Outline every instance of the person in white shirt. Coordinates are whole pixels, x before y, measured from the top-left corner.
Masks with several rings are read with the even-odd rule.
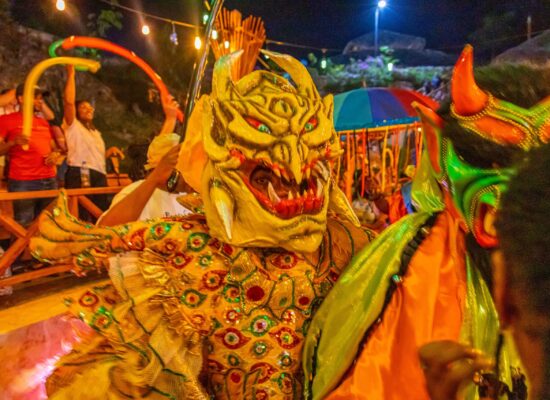
[[[166,183],[176,164],[178,158],[180,146],[179,141],[180,137],[173,133],[162,133],[155,137],[148,149],[145,169],[149,172],[145,179],[134,182],[126,187],[114,197],[110,207],[98,220],[97,225],[112,226],[138,220],[145,220],[160,217],[188,214],[192,213],[178,202],[177,198],[192,190],[181,178],[176,189],[173,193],[167,192]]]
[[[117,152],[121,153],[119,149],[112,147],[106,152],[104,141],[101,134],[96,128],[93,123],[95,108],[86,100],[76,102],[75,67],[68,64],[64,100],[64,118],[66,125],[65,131],[67,147],[67,163],[68,167],[65,177],[65,188],[95,187],[107,187],[106,160],[112,154]],[[107,195],[92,195],[91,199],[100,209],[105,210],[107,206]],[[85,215],[80,216],[87,219]]]

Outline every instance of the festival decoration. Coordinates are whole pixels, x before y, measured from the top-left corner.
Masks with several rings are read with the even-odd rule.
[[[346,199],[334,184],[340,146],[332,125],[332,96],[321,98],[303,64],[288,56],[269,52],[270,57],[289,74],[293,82],[268,71],[255,71],[236,82],[231,80],[231,65],[240,53],[222,57],[215,65],[212,94],[201,97],[188,121],[188,130],[177,167],[202,195],[205,216],[173,217],[110,227],[94,227],[77,220],[68,213],[65,197],[61,197],[52,212],[41,215],[39,234],[30,244],[34,256],[44,261],[72,263],[78,274],[108,265],[114,284],[89,289],[77,299],[67,300],[73,311],[96,330],[98,334],[61,360],[58,369],[48,381],[48,395],[72,398],[82,390],[81,379],[95,384],[85,389],[91,398],[126,398],[128,393],[184,399],[269,397],[301,399],[300,360],[305,331],[313,312],[357,250],[369,241],[372,235],[344,220],[327,215],[329,209],[355,221]],[[130,251],[124,258],[111,256]],[[206,381],[198,380],[202,370]]]
[[[159,91],[162,99],[168,98],[170,94],[161,78],[148,64],[134,53],[134,52],[108,41],[103,39],[92,37],[71,36],[71,37],[54,42],[49,49],[49,53],[51,57],[57,57],[57,53],[58,49],[69,50],[78,47],[83,47],[97,49],[107,51],[125,58],[135,64],[144,71],[153,82]],[[177,119],[181,122],[183,121],[183,113],[178,109]]]
[[[266,34],[264,24],[260,17],[250,16],[243,20],[242,15],[239,11],[235,10],[230,11],[224,8],[218,15],[215,21],[217,36],[212,42],[212,49],[216,59],[242,49],[243,53],[233,66],[232,79],[236,81],[253,70],[262,47],[266,39]]]
[[[365,250],[358,255],[329,294],[312,321],[304,347],[304,375],[312,377],[306,385],[306,398],[331,400],[345,398],[346,393],[361,393],[360,398],[428,398],[417,354],[419,346],[433,340],[454,340],[466,343],[490,355],[497,354],[499,371],[486,371],[492,382],[502,381],[515,396],[523,378],[517,373],[518,359],[510,343],[499,344],[499,320],[493,303],[483,265],[490,262],[484,248],[492,248],[498,244],[493,222],[499,206],[499,199],[515,169],[513,165],[501,167],[502,160],[491,153],[471,156],[484,146],[501,146],[520,155],[546,142],[545,137],[550,121],[550,103],[547,97],[529,109],[498,99],[495,95],[478,87],[473,74],[473,49],[467,45],[455,66],[452,82],[452,102],[450,115],[443,119],[433,109],[415,103],[422,121],[425,149],[417,179],[413,184],[413,199],[419,199],[420,210],[389,227]],[[468,389],[467,399],[478,398],[477,389],[472,385]],[[451,132],[461,136],[458,146]],[[467,234],[473,234],[473,240],[467,241]],[[395,384],[396,375],[403,384]],[[337,342],[339,351],[333,351]]]
[[[35,65],[28,75],[25,83],[23,97],[23,127],[22,134],[26,137],[30,137],[32,129],[32,121],[34,113],[33,107],[34,89],[42,73],[48,68],[55,65],[62,65],[71,64],[95,73],[100,67],[100,63],[96,61],[79,58],[69,57],[58,57],[60,58],[45,60]],[[28,145],[22,145],[23,150],[28,150]]]

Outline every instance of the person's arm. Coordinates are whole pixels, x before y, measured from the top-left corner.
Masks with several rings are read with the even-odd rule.
[[[143,210],[154,192],[156,188],[165,188],[165,184],[177,162],[180,146],[178,145],[173,148],[162,158],[157,166],[145,180],[145,181],[123,199],[117,203],[104,213],[98,221],[98,225],[107,226],[113,226],[138,220]]]
[[[60,149],[55,138],[55,133],[54,126],[50,125],[49,129],[50,129],[51,140],[50,142],[51,152],[45,157],[44,161],[46,165],[51,166],[57,165],[57,163],[62,155],[62,149]]]
[[[64,118],[66,123],[70,126],[74,121],[76,117],[76,110],[75,101],[76,97],[75,78],[75,69],[73,65],[67,65],[67,80],[65,88],[64,97]]]
[[[14,101],[16,97],[16,90],[14,89],[10,89],[12,90],[9,90],[5,93],[0,95],[0,107],[6,106]]]
[[[63,153],[67,153],[67,145],[64,131],[63,130],[60,126],[56,125],[51,125],[50,128],[52,134],[56,145],[59,150]]]
[[[162,100],[162,105],[165,116],[165,120],[161,129],[158,135],[173,133],[176,125],[177,112],[179,108],[179,104],[176,101],[172,96],[168,96],[167,98]]]
[[[45,101],[42,101],[41,112],[45,120],[46,119],[48,121],[55,119],[55,115],[51,108],[49,107]]]

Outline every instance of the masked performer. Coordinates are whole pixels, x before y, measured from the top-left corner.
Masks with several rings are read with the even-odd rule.
[[[489,266],[490,251],[498,245],[493,223],[500,197],[516,164],[531,149],[547,142],[550,138],[550,95],[548,85],[540,85],[541,73],[520,67],[491,67],[479,76],[481,88],[475,81],[473,71],[473,50],[469,45],[461,55],[453,71],[450,107],[437,113],[420,105],[416,106],[422,119],[426,148],[413,195],[425,211],[406,217],[386,230],[356,258],[333,289],[313,319],[304,347],[304,366],[307,379],[306,395],[314,399],[429,399],[417,353],[421,345],[434,340],[459,340],[492,355],[498,353],[498,377],[484,374],[488,381],[502,381],[507,385],[497,389],[502,393],[520,386],[513,350],[499,339],[498,319],[490,293],[491,272]],[[472,384],[467,398],[476,398],[478,390]],[[426,193],[438,193],[431,197]]]
[[[293,58],[275,53],[267,53],[291,78],[293,83],[268,71],[255,71],[236,82],[231,81],[231,65],[236,55],[225,56],[215,64],[212,95],[203,97],[194,110],[178,165],[187,182],[202,194],[205,217],[196,216],[137,222],[111,228],[89,227],[67,214],[62,198],[53,213],[43,217],[40,228],[41,236],[33,241],[32,248],[37,257],[50,260],[71,260],[78,269],[90,269],[111,257],[109,269],[112,285],[92,288],[71,304],[75,312],[98,332],[61,361],[47,384],[51,398],[141,398],[202,399],[211,394],[215,399],[300,399],[302,391],[301,358],[302,345],[310,317],[356,251],[369,241],[371,234],[327,214],[331,210],[357,223],[356,217],[333,180],[341,151],[332,120],[332,96],[321,98],[304,66]],[[124,258],[111,256],[124,251]]]

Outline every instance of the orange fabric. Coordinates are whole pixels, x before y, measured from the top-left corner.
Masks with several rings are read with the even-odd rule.
[[[390,224],[394,223],[400,219],[408,213],[402,195],[401,190],[399,190],[389,197],[388,196],[389,210],[389,214]]]
[[[375,330],[357,359],[354,367],[348,374],[338,388],[325,398],[331,400],[367,399],[372,400],[429,400],[417,353],[420,346],[430,341],[447,339],[458,340],[462,323],[466,292],[466,280],[464,260],[464,237],[452,215],[445,212],[439,216],[428,238],[425,239],[413,257],[401,287],[394,294],[386,310],[381,323]]]

